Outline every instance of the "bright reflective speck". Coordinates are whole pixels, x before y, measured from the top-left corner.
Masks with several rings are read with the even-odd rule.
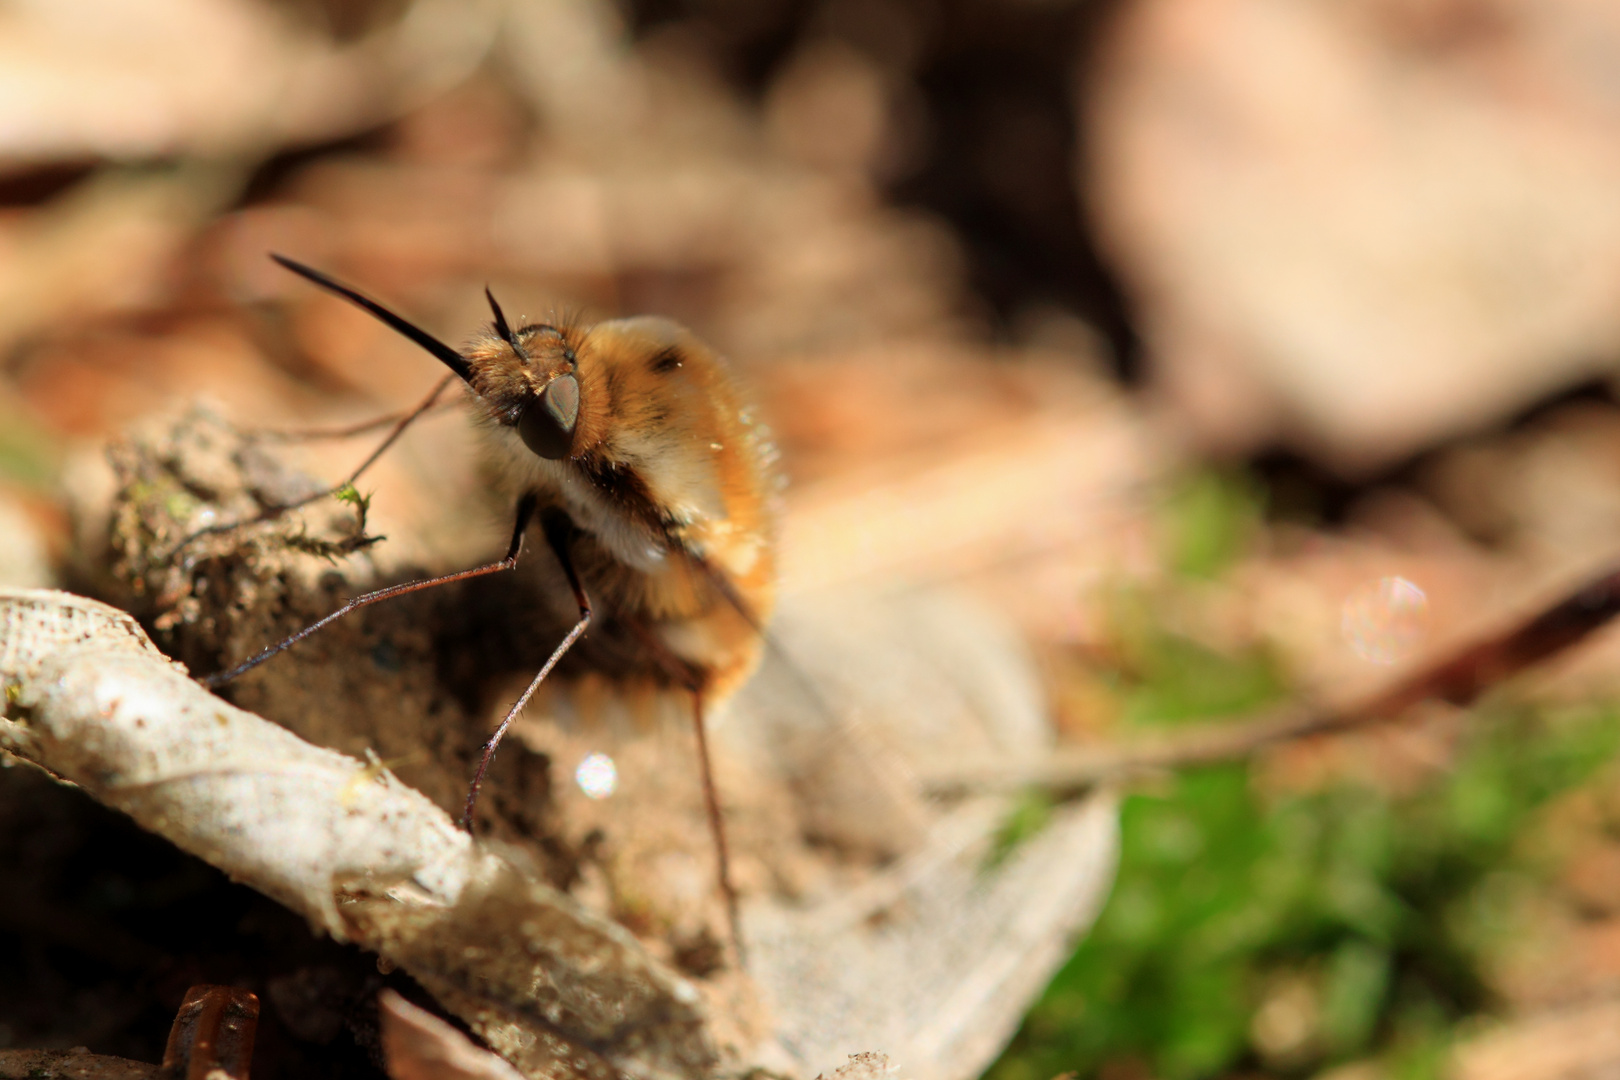
[[[1391,665],[1408,656],[1421,641],[1426,630],[1428,601],[1425,592],[1410,580],[1397,576],[1388,576],[1358,588],[1345,600],[1341,620],[1341,631],[1345,640],[1361,658],[1375,664]]]
[[[582,792],[588,797],[594,799],[602,799],[611,796],[616,789],[617,779],[616,767],[611,757],[602,753],[590,753],[578,766],[575,773],[575,780]]]

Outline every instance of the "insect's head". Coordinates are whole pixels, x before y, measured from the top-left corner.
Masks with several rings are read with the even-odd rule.
[[[515,430],[527,447],[541,458],[555,460],[569,457],[574,452],[581,399],[576,348],[581,344],[578,330],[541,324],[512,328],[492,294],[485,290],[494,317],[490,332],[479,336],[465,353],[457,351],[371,299],[294,260],[273,253],[275,261],[317,285],[356,304],[433,355],[464,380],[487,405],[496,422]]]
[[[578,331],[539,323],[513,330],[493,294],[485,290],[494,317],[492,332],[479,336],[464,354],[469,366],[468,384],[489,404],[498,422],[515,429],[526,446],[540,457],[553,460],[569,457],[573,448],[580,409],[580,386],[578,376]]]

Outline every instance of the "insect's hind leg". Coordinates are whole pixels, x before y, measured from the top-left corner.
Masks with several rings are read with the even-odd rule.
[[[526,495],[518,503],[511,540],[506,555],[498,561],[450,574],[391,586],[355,597],[327,616],[272,645],[234,667],[199,680],[206,686],[212,688],[224,685],[349,613],[374,603],[441,585],[448,584],[514,568],[520,554],[523,537],[534,514],[536,503],[534,496]]]
[[[739,898],[731,875],[728,839],[714,775],[704,716],[704,696],[701,688],[691,689],[694,730],[697,746],[706,811],[716,850],[717,868],[717,882],[726,906],[731,939],[739,968],[745,965],[746,957],[741,927]]]
[[[678,656],[646,626],[632,621],[629,628],[673,683],[685,689],[691,697],[695,740],[706,812],[715,848],[717,886],[725,904],[732,943],[739,968],[745,964],[746,956],[740,918],[740,900],[731,874],[728,837],[725,827],[705,721],[704,708],[706,686],[703,673]]]

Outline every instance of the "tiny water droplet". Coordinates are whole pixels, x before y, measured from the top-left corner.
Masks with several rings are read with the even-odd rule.
[[[616,766],[611,757],[602,753],[590,753],[578,766],[575,773],[575,780],[581,791],[590,799],[603,799],[612,795],[616,790],[617,778]]]
[[[1341,632],[1346,642],[1359,657],[1374,664],[1392,665],[1408,656],[1422,640],[1427,628],[1428,600],[1424,591],[1411,581],[1398,576],[1387,576],[1362,586],[1351,593],[1344,603],[1341,619]]]

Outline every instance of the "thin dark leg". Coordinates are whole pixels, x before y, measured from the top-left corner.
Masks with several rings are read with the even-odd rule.
[[[197,530],[183,538],[175,548],[177,553],[201,537],[228,532],[252,524],[275,519],[284,514],[328,497],[353,484],[398,440],[411,423],[435,406],[443,393],[457,377],[450,374],[442,379],[425,399],[407,413],[395,420],[393,428],[377,447],[340,484],[287,504],[269,508],[258,515],[248,519],[211,525]],[[377,426],[379,422],[371,422],[348,431],[359,433]],[[330,437],[344,437],[345,431],[339,430]],[[310,438],[325,436],[310,434]]]
[[[482,782],[505,733],[555,666],[583,634],[591,622],[592,607],[568,552],[568,542],[574,526],[566,514],[549,512],[542,517],[542,529],[549,545],[556,556],[572,589],[579,611],[579,620],[555,649],[523,693],[510,708],[497,728],[483,746],[480,760],[469,787],[461,823],[463,829],[471,834],[476,803]]]
[[[354,610],[380,601],[437,586],[510,569],[516,566],[523,538],[535,510],[535,496],[527,495],[519,501],[512,537],[506,556],[498,561],[448,575],[395,585],[356,597],[332,613],[292,635],[268,647],[255,656],[224,672],[205,677],[200,681],[206,686],[217,687],[227,683]]]
[[[704,717],[703,696],[701,689],[693,689],[692,694],[694,731],[696,738],[705,803],[716,851],[718,885],[726,905],[729,927],[733,946],[739,968],[745,965],[746,957],[741,929],[739,900],[731,876],[728,844],[716,784],[714,779]]]
[[[334,428],[316,428],[289,430],[275,429],[249,432],[254,438],[274,442],[294,442],[347,439],[396,424],[401,426],[392,437],[397,437],[398,430],[434,408],[455,403],[439,401],[445,389],[457,378],[453,374],[442,378],[426,399],[407,413],[393,413],[357,424]]]
[[[449,386],[458,379],[453,373],[444,377],[424,400],[399,420],[387,436],[373,451],[349,476],[339,487],[355,483],[397,440],[412,423],[436,404],[438,399]]]
[[[689,663],[676,655],[645,626],[636,621],[627,625],[673,682],[686,688],[692,697],[694,726],[700,773],[706,809],[717,858],[717,885],[726,906],[733,947],[739,967],[745,963],[745,951],[740,926],[740,903],[730,872],[729,848],[704,720],[703,675]]]

